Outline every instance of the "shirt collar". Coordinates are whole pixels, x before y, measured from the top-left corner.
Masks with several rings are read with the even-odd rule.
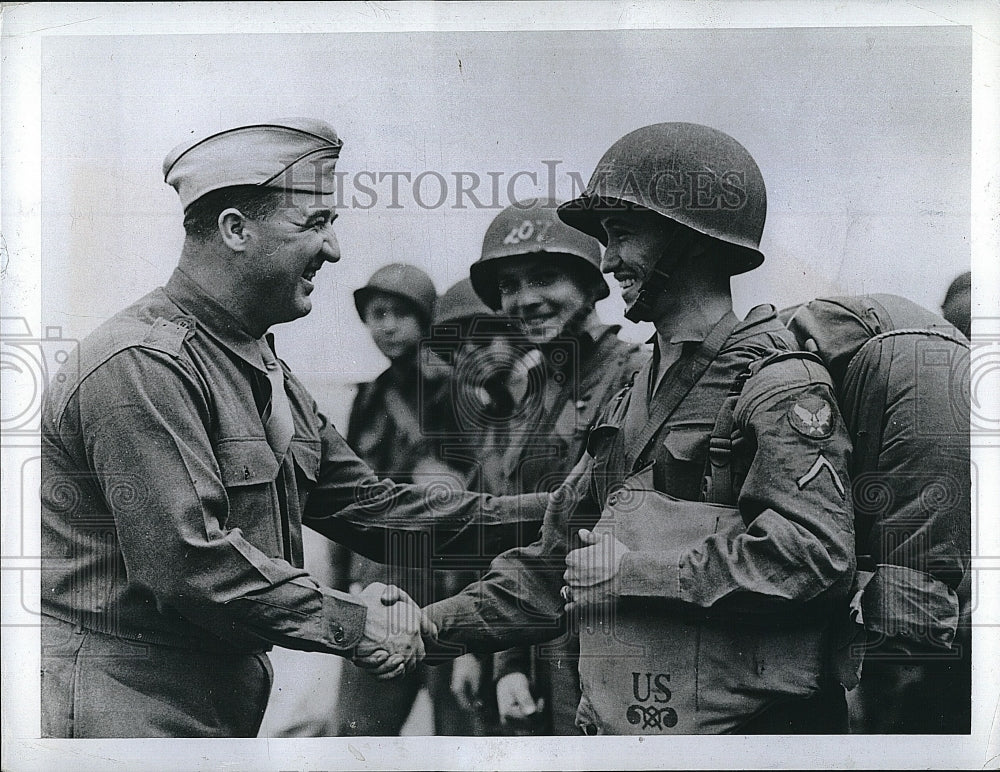
[[[718,320],[707,324],[703,320],[689,319],[685,319],[681,321],[681,326],[673,331],[668,339],[669,344],[702,343],[706,339]],[[657,343],[658,335],[654,332],[653,336],[646,343]]]
[[[221,345],[238,356],[256,369],[266,372],[260,350],[260,342],[245,331],[238,320],[217,300],[208,294],[178,266],[174,271],[164,288],[165,293],[183,311],[196,319],[200,327]]]

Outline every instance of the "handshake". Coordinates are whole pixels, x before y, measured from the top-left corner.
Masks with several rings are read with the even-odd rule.
[[[357,598],[368,608],[363,637],[355,649],[353,660],[354,664],[368,671],[380,680],[388,680],[399,677],[415,668],[425,657],[424,638],[434,640],[437,635],[437,628],[426,616],[418,605],[401,588],[375,581],[364,589]]]

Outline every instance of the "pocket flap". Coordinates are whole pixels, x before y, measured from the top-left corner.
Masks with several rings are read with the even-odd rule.
[[[226,487],[247,486],[273,482],[277,476],[279,465],[274,453],[265,438],[228,438],[217,441],[216,456],[223,482]]]
[[[296,465],[302,472],[306,478],[312,482],[316,482],[320,465],[321,451],[321,440],[293,438],[291,444],[291,452]]]
[[[704,458],[710,437],[710,428],[697,428],[672,429],[663,440],[663,445],[673,458],[683,461],[696,461]]]

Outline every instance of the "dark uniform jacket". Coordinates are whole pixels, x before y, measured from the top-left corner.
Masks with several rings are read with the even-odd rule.
[[[572,338],[558,338],[539,355],[536,370],[527,376],[527,387],[511,419],[495,426],[484,438],[480,456],[480,483],[484,491],[498,495],[515,493],[548,492],[558,487],[584,452],[588,434],[600,410],[629,380],[649,356],[640,347],[617,338],[619,327],[595,325],[593,329]]]
[[[360,384],[350,414],[346,438],[348,445],[378,474],[399,482],[412,483],[416,472],[418,482],[432,483],[427,461],[440,461],[438,469],[457,488],[463,487],[464,478],[456,471],[448,468],[440,458],[440,437],[454,433],[447,368],[434,364],[418,367],[415,361],[410,372],[402,372],[394,367],[387,368],[374,381]],[[435,576],[429,565],[408,567],[378,563],[353,553],[341,544],[334,548],[335,587],[347,591],[353,583],[364,587],[375,581],[398,585],[422,606],[435,597],[434,587],[438,587],[437,597],[446,597],[441,576]]]
[[[515,544],[521,526],[541,519],[542,498],[484,499],[462,492],[442,504],[420,487],[380,481],[344,442],[297,379],[284,367],[285,387],[295,423],[291,448],[280,461],[266,439],[260,414],[271,393],[258,342],[243,331],[230,314],[178,269],[164,288],[157,289],[101,326],[57,375],[45,397],[42,414],[42,613],[90,630],[145,642],[208,650],[260,651],[272,645],[345,654],[363,637],[365,607],[347,595],[319,585],[302,569],[302,523],[373,557],[384,556],[388,535],[422,534],[427,548],[436,552],[459,551],[469,559]]]
[[[740,533],[709,534],[686,542],[632,544],[622,560],[615,587],[618,613],[664,624],[688,614],[715,613],[726,619],[777,613],[793,618],[813,609],[829,618],[828,602],[845,602],[854,569],[854,545],[847,465],[850,447],[825,371],[790,361],[744,392],[735,419],[745,438],[737,452],[745,456],[747,473],[737,505],[744,527]],[[500,555],[483,582],[428,608],[443,641],[496,649],[554,637],[565,622],[561,594],[566,552],[580,546],[575,529],[595,527],[603,508],[615,506],[641,520],[642,508],[630,513],[630,501],[617,501],[620,483],[646,467],[654,490],[681,501],[688,518],[716,521],[712,503],[698,503],[713,427],[727,394],[750,363],[770,353],[797,348],[770,307],[757,307],[734,330],[689,391],[677,387],[704,351],[705,343],[685,342],[683,352],[654,392],[655,360],[637,375],[634,387],[614,400],[590,436],[589,451],[551,501],[538,542]],[[750,664],[760,670],[730,696],[749,703],[750,695],[782,691],[780,658],[789,659],[788,651],[778,657]],[[806,424],[794,424],[795,406],[816,408],[817,400],[830,408],[830,420],[814,438]],[[584,702],[591,703],[615,688],[632,692],[633,685],[583,678]],[[641,731],[643,726],[626,724],[624,712],[619,716],[589,714],[588,720],[613,731]],[[664,419],[637,455],[628,451],[650,426],[649,413],[666,408]],[[638,668],[614,653],[580,666]],[[624,629],[600,633],[619,655],[628,641]],[[803,672],[806,695],[823,674]],[[811,651],[804,669],[812,671],[823,652]],[[711,688],[712,670],[706,667],[699,682]]]

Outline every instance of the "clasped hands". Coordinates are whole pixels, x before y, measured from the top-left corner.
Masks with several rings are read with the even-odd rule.
[[[368,608],[363,637],[355,649],[352,662],[381,680],[393,679],[413,670],[425,657],[424,637],[434,640],[437,635],[437,629],[407,593],[394,585],[374,582],[364,589],[357,597]]]
[[[382,681],[396,678],[413,669],[425,658],[424,639],[436,641],[438,629],[410,597],[397,586],[374,582],[363,590],[357,598],[368,607],[364,634],[354,653],[353,662]],[[579,533],[583,547],[570,551],[566,557],[565,585],[562,589],[562,597],[567,606],[600,604],[616,597],[616,581],[623,557],[630,550],[610,533],[595,533],[582,528]]]

